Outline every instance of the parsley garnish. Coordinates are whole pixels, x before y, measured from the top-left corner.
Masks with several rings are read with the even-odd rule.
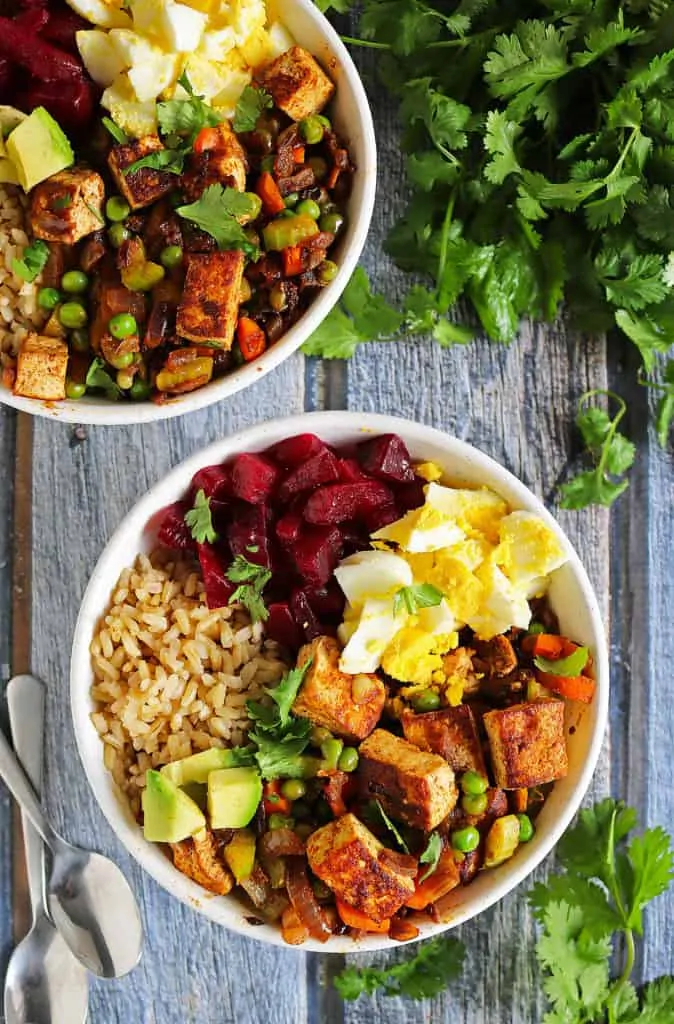
[[[443,593],[431,584],[425,583],[417,585],[406,586],[399,589],[394,596],[393,603],[393,612],[395,617],[405,609],[410,615],[422,608],[439,606],[443,599]]]
[[[363,994],[371,995],[376,992],[386,996],[400,996],[418,1000],[434,997],[445,990],[450,982],[459,976],[462,970],[465,953],[464,945],[459,940],[440,936],[421,944],[413,956],[386,968],[348,966],[334,978],[334,986],[344,1000],[354,1000]]]
[[[268,618],[269,614],[262,597],[262,591],[271,578],[272,574],[270,570],[250,562],[242,555],[237,555],[225,574],[227,579],[231,582],[240,584],[229,599],[230,604],[239,603],[247,609],[253,622],[264,621]]]
[[[255,212],[252,200],[245,194],[233,189],[214,184],[207,187],[199,199],[191,204],[177,207],[176,212],[182,217],[194,223],[214,238],[220,250],[241,249],[245,255],[254,260],[259,257],[259,248],[250,241],[236,217],[245,214],[249,215]]]
[[[593,504],[609,506],[627,489],[629,483],[625,476],[635,459],[635,446],[617,429],[626,411],[626,404],[621,397],[610,391],[594,390],[587,392],[581,397],[575,423],[580,431],[588,451],[597,463],[593,469],[581,473],[560,487],[562,508],[577,509]],[[587,402],[592,398],[603,394],[618,404],[618,411],[612,419],[607,412],[595,406],[588,406]]]
[[[62,196],[58,196],[53,202],[52,205],[52,209],[57,210],[61,210],[69,208],[72,204],[73,200],[71,195],[66,194]]]
[[[586,665],[589,657],[589,650],[584,647],[578,647],[574,652],[566,657],[557,660],[553,660],[538,656],[534,657],[534,662],[537,668],[544,673],[553,674],[566,677],[572,677],[579,676]]]
[[[375,799],[374,802],[378,809],[379,814],[383,823],[392,834],[402,850],[409,855],[409,849],[398,828],[385,812],[384,809],[379,800]]]
[[[312,726],[308,720],[291,716],[291,708],[311,663],[310,659],[303,667],[290,670],[275,688],[265,688],[265,692],[273,699],[274,705],[269,707],[256,701],[247,701],[247,709],[255,727],[249,734],[256,747],[254,755],[263,777],[269,779],[280,777],[304,777],[307,772],[306,760],[301,756],[308,745]]]
[[[121,396],[121,390],[111,376],[106,367],[107,365],[101,357],[95,357],[89,367],[85,381],[87,389],[98,389],[103,391],[109,400],[118,400]]]
[[[126,133],[110,118],[105,115],[102,119],[102,124],[117,143],[122,145],[127,144],[130,140]]]
[[[207,497],[203,489],[199,489],[195,496],[193,508],[185,514],[185,521],[191,532],[193,539],[199,543],[214,543],[218,536],[213,526],[210,502],[210,497]]]
[[[37,239],[25,248],[21,259],[13,258],[12,263],[12,272],[22,280],[29,283],[33,282],[45,267],[50,254],[50,248],[43,240]]]
[[[275,707],[268,707],[254,701],[248,701],[247,706],[251,719],[257,723],[257,728],[266,731],[274,731],[279,728],[285,729],[290,721],[290,711],[311,663],[311,659],[301,667],[289,670],[276,687],[270,688],[265,687],[264,691],[274,700]]]
[[[430,835],[426,846],[419,857],[419,862],[425,864],[429,865],[425,872],[420,876],[419,881],[423,882],[432,874],[436,871],[443,848],[442,840],[437,832]]]
[[[178,81],[188,94],[188,99],[174,99],[157,104],[157,115],[159,126],[163,135],[177,134],[186,136],[188,140],[188,152],[199,132],[203,127],[214,127],[221,123],[222,119],[214,109],[204,101],[204,96],[196,95],[187,75],[184,71]]]
[[[232,124],[234,131],[239,133],[254,131],[258,120],[263,111],[273,106],[273,99],[265,90],[247,85],[244,89],[237,103]]]
[[[173,149],[163,148],[138,159],[123,170],[123,174],[127,176],[143,168],[150,168],[177,175],[182,173],[189,148],[177,148]]]

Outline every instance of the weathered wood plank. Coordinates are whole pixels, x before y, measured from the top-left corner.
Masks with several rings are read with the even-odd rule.
[[[139,870],[118,843],[95,804],[76,752],[70,717],[68,693],[69,643],[84,586],[107,538],[140,495],[178,461],[210,441],[254,421],[301,410],[303,406],[303,376],[301,359],[293,359],[277,372],[231,402],[168,423],[128,429],[112,428],[87,429],[86,440],[77,441],[78,430],[44,421],[36,422],[34,494],[34,669],[48,684],[47,790],[49,810],[68,838],[113,856],[127,874],[141,902],[147,934],[144,960],[129,980],[92,986],[91,1018],[109,1024],[198,1024],[254,1022],[281,1024],[305,1019],[307,998],[302,954],[269,949],[212,926],[170,897]]]
[[[5,406],[0,406],[0,641],[0,681],[3,699],[5,685],[10,676],[11,599],[13,476],[16,414]],[[9,797],[4,787],[0,787],[0,833],[3,837],[0,847],[0,969],[4,969],[12,940],[11,894],[12,890],[11,867],[12,862],[10,841],[12,813]],[[4,698],[0,712],[0,727],[8,728]]]

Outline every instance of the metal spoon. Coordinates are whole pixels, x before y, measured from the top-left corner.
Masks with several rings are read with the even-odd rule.
[[[43,842],[23,814],[23,830],[27,872],[33,920],[31,930],[15,949],[10,959],[5,980],[4,1009],[6,1024],[82,1024],[86,1023],[88,1008],[88,976],[84,967],[73,956],[67,944],[48,917],[45,900],[45,871]],[[41,790],[45,693],[43,683],[31,676],[19,676],[10,681],[6,691],[12,735],[15,751],[38,794]]]
[[[0,775],[49,848],[53,858],[51,875],[48,882],[48,905],[52,919],[73,953],[93,974],[109,978],[123,976],[136,965],[141,955],[143,933],[138,905],[131,889],[119,868],[108,858],[76,847],[66,842],[49,824],[32,787],[0,729]]]

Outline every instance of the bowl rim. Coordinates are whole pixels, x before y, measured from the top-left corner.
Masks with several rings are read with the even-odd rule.
[[[159,508],[178,498],[197,469],[228,458],[243,450],[261,450],[281,437],[309,431],[321,435],[323,429],[340,427],[344,435],[399,433],[410,447],[433,443],[444,449],[448,460],[455,458],[499,480],[510,504],[536,512],[552,528],[568,552],[570,568],[581,591],[592,633],[597,689],[593,706],[594,721],[582,767],[559,815],[546,825],[545,834],[537,833],[536,842],[513,862],[512,870],[503,871],[488,893],[480,895],[477,906],[457,905],[450,921],[429,925],[413,942],[437,936],[483,913],[516,888],[547,857],[575,816],[589,787],[601,751],[608,718],[609,696],[609,664],[606,634],[596,596],[580,558],[562,528],[533,492],[506,468],[479,449],[436,428],[394,416],[347,410],[306,412],[266,421],[217,440],[181,462],[149,489],[129,511],[106,544],[92,572],[79,609],[73,637],[70,674],[70,704],[76,742],[82,766],[97,803],[117,837],[140,866],[171,895],[214,922],[245,937],[288,949],[277,926],[264,925],[253,928],[246,922],[244,909],[215,899],[178,872],[160,850],[156,860],[136,823],[131,823],[107,770],[103,770],[102,743],[96,734],[98,758],[91,773],[84,730],[92,730],[88,694],[91,681],[89,650],[92,617],[89,605],[102,577],[106,572],[116,579],[128,560],[111,572],[114,558],[128,531],[142,531]],[[350,937],[336,937],[324,945],[310,938],[298,950],[344,954],[396,948],[402,944],[387,937],[371,936],[355,942]]]
[[[285,0],[300,9],[302,17],[312,24],[335,60],[352,94],[357,115],[357,129],[362,138],[362,159],[356,174],[361,200],[350,220],[350,232],[345,236],[341,251],[339,270],[334,280],[321,291],[298,321],[260,357],[199,389],[162,404],[150,402],[115,402],[98,398],[52,402],[15,395],[7,388],[0,386],[0,404],[40,417],[73,424],[94,425],[133,425],[166,420],[202,409],[234,395],[257,382],[297,351],[324,320],[337,303],[357,265],[368,235],[374,209],[377,180],[377,148],[372,112],[358,69],[336,30],[311,0]]]

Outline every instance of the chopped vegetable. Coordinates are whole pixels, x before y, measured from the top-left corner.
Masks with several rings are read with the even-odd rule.
[[[320,232],[315,220],[305,214],[296,214],[274,220],[267,224],[262,231],[263,238],[266,249],[280,251],[307,241]]]
[[[206,496],[204,490],[200,489],[195,496],[193,507],[185,515],[185,521],[189,528],[192,536],[198,543],[214,543],[218,537],[213,525],[210,503],[210,497]]]
[[[242,356],[245,362],[249,362],[257,358],[265,351],[267,342],[264,330],[252,319],[245,317],[240,317],[237,323],[237,339]]]
[[[575,676],[559,675],[539,671],[538,676],[539,682],[548,689],[570,700],[579,701],[583,703],[592,703],[596,690],[596,684],[594,680],[584,675]]]
[[[351,906],[338,897],[336,897],[336,901],[337,912],[342,922],[346,925],[360,931],[371,933],[385,934],[389,932],[391,923],[390,919],[385,919],[381,922],[377,922],[368,917],[362,912]]]
[[[534,659],[535,666],[544,673],[553,673],[559,676],[575,676],[580,675],[588,663],[589,655],[589,649],[585,647],[578,647],[569,655],[556,659],[548,659],[537,655]]]
[[[286,208],[285,203],[276,183],[271,173],[264,171],[259,177],[256,188],[257,193],[262,201],[265,213],[272,216],[282,212]]]
[[[284,275],[287,277],[292,277],[300,275],[304,270],[305,265],[302,247],[298,245],[287,246],[282,252],[283,266]]]

